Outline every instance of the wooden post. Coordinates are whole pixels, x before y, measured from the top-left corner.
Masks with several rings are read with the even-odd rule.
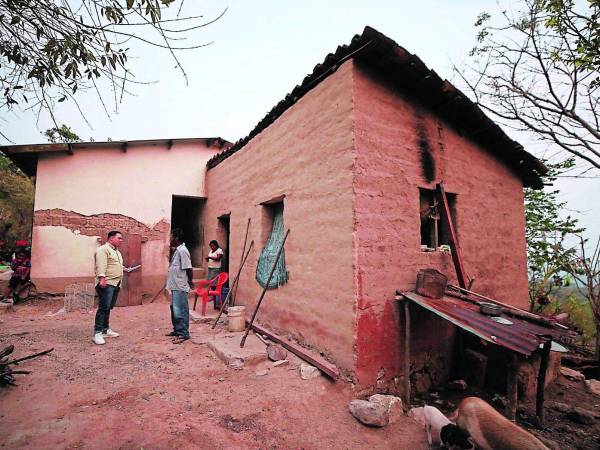
[[[410,320],[409,301],[406,299],[404,303],[405,332],[404,341],[404,388],[405,392],[406,408],[409,409],[411,405],[411,395],[410,372],[410,339],[411,335],[410,328]]]
[[[508,419],[514,422],[516,419],[516,414],[518,399],[518,382],[517,378],[518,370],[518,358],[516,354],[512,353],[510,356],[510,361],[508,366],[506,395],[507,399],[505,414]]]
[[[449,206],[443,184],[440,183],[435,186],[439,204],[441,208],[441,215],[447,226],[450,234],[450,240],[451,254],[455,268],[460,288],[467,288],[467,277],[464,268],[456,233],[454,227]]]
[[[551,348],[552,340],[548,339],[544,344],[542,351],[540,366],[537,381],[536,410],[536,414],[538,418],[538,423],[540,427],[544,427],[544,397],[546,376]]]

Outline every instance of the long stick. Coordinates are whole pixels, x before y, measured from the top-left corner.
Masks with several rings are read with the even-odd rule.
[[[153,303],[159,295],[160,294],[166,289],[166,283],[153,297],[150,302],[151,303]]]
[[[241,267],[244,256],[246,249],[247,240],[251,219],[249,216],[248,220],[243,247],[242,253],[241,251],[240,265]],[[233,286],[232,285],[232,290],[229,292],[233,291],[231,302],[233,306],[235,304],[235,300],[237,293],[237,285]],[[216,326],[216,321],[215,324]]]
[[[557,324],[546,318],[526,311],[514,306],[506,304],[497,300],[491,298],[463,288],[449,284],[448,283],[448,288],[461,292],[467,295],[472,295],[482,299],[483,300],[497,304],[507,309],[506,314],[512,315],[516,317],[531,321],[543,325],[552,327],[556,325],[564,329],[560,324]],[[472,299],[469,299],[473,302],[476,302]]]
[[[20,362],[47,354],[53,351],[54,349],[55,348],[51,348],[51,349],[34,354],[18,359],[2,363],[4,365],[14,364],[18,364]]]
[[[464,268],[461,254],[451,215],[449,206],[443,183],[436,184],[436,189],[438,200],[441,205],[443,213],[442,216],[444,219],[448,228],[450,236],[451,255],[455,268],[459,285],[463,288],[467,288],[467,279]]]
[[[282,242],[274,262],[270,273],[268,279],[258,300],[257,305],[255,309],[250,322],[246,329],[245,333],[240,343],[240,347],[244,347],[245,342],[254,321],[270,282],[276,268],[276,266],[283,250],[286,240],[291,230],[288,229]]]
[[[253,246],[254,241],[252,240],[248,249],[245,255],[242,260],[236,276],[232,285],[232,287],[229,291],[225,299],[222,303],[219,313],[212,326],[213,330],[216,326],[225,308],[228,304],[233,290],[237,287],[239,278],[246,261]]]

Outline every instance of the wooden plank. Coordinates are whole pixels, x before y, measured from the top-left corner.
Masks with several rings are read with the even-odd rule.
[[[316,367],[328,376],[334,380],[338,378],[340,374],[338,368],[320,356],[315,354],[295,343],[283,338],[261,326],[256,323],[252,324],[252,329],[256,332],[262,335],[265,335],[274,342],[278,343],[302,359],[308,362]]]
[[[409,302],[405,302],[404,305],[405,329],[404,344],[404,386],[406,406],[409,409],[411,405],[411,395],[410,372],[410,340],[411,336],[410,327],[410,317]]]
[[[128,306],[136,306],[142,304],[142,275],[143,267],[138,269],[125,275],[128,280],[129,295],[128,302]],[[126,263],[126,267],[133,267],[141,264],[141,256],[142,236],[139,234],[128,234],[128,241],[129,257]]]
[[[61,143],[59,144],[47,144],[25,145],[10,146],[0,147],[0,151],[1,150],[8,155],[12,155],[28,153],[35,153],[58,152],[71,153],[71,146],[67,144]]]
[[[458,281],[461,288],[467,288],[467,282],[461,255],[451,215],[449,206],[442,182],[436,185],[436,192],[439,203],[441,206],[442,217],[448,227],[450,234],[450,241],[451,253],[457,276]]]
[[[119,294],[116,305],[120,307],[142,305],[141,284],[142,273],[143,267],[130,273],[124,273]],[[141,264],[141,235],[137,234],[131,234],[125,233],[123,243],[119,249],[122,254],[124,266],[129,267]]]
[[[544,397],[546,376],[551,348],[552,340],[548,339],[544,344],[542,352],[540,367],[537,379],[536,408],[536,413],[539,422],[538,425],[543,428],[544,424]]]

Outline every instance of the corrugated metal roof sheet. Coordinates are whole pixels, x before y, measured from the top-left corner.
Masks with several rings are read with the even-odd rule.
[[[214,156],[206,165],[210,169],[244,147],[251,139],[269,126],[282,114],[315,86],[337,70],[346,60],[353,59],[362,62],[375,69],[394,84],[416,98],[463,133],[510,167],[522,180],[524,185],[539,188],[543,187],[540,175],[547,173],[547,168],[536,158],[524,150],[523,146],[506,135],[503,130],[463,93],[446,80],[442,80],[434,71],[429,69],[416,55],[410,53],[392,40],[371,27],[366,27],[361,35],[356,35],[349,45],[339,46],[335,53],[328,54],[323,63],[315,66],[312,72],[267,114],[246,137],[238,141],[230,148]]]
[[[560,329],[539,325],[504,314],[500,316],[511,321],[513,325],[507,325],[496,322],[489,317],[480,313],[477,305],[462,300],[447,296],[438,299],[434,299],[422,296],[414,292],[402,292],[404,297],[454,324],[459,327],[474,334],[484,340],[524,355],[529,356],[538,349],[539,345],[551,338],[558,338],[565,334]]]

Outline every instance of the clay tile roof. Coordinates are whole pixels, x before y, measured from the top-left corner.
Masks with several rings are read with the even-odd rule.
[[[248,135],[226,150],[214,156],[206,165],[209,169],[214,167],[233,154],[241,149],[255,136],[264,130],[315,86],[337,70],[340,65],[351,58],[364,63],[377,70],[396,85],[408,91],[425,105],[431,109],[457,129],[505,163],[522,179],[524,186],[538,188],[543,186],[541,178],[547,171],[543,163],[525,150],[523,146],[506,135],[503,130],[463,93],[448,81],[441,78],[415,55],[410,53],[395,42],[371,27],[366,27],[361,35],[356,35],[349,45],[339,46],[335,52],[327,55],[322,63],[315,66],[312,72],[267,114]]]

